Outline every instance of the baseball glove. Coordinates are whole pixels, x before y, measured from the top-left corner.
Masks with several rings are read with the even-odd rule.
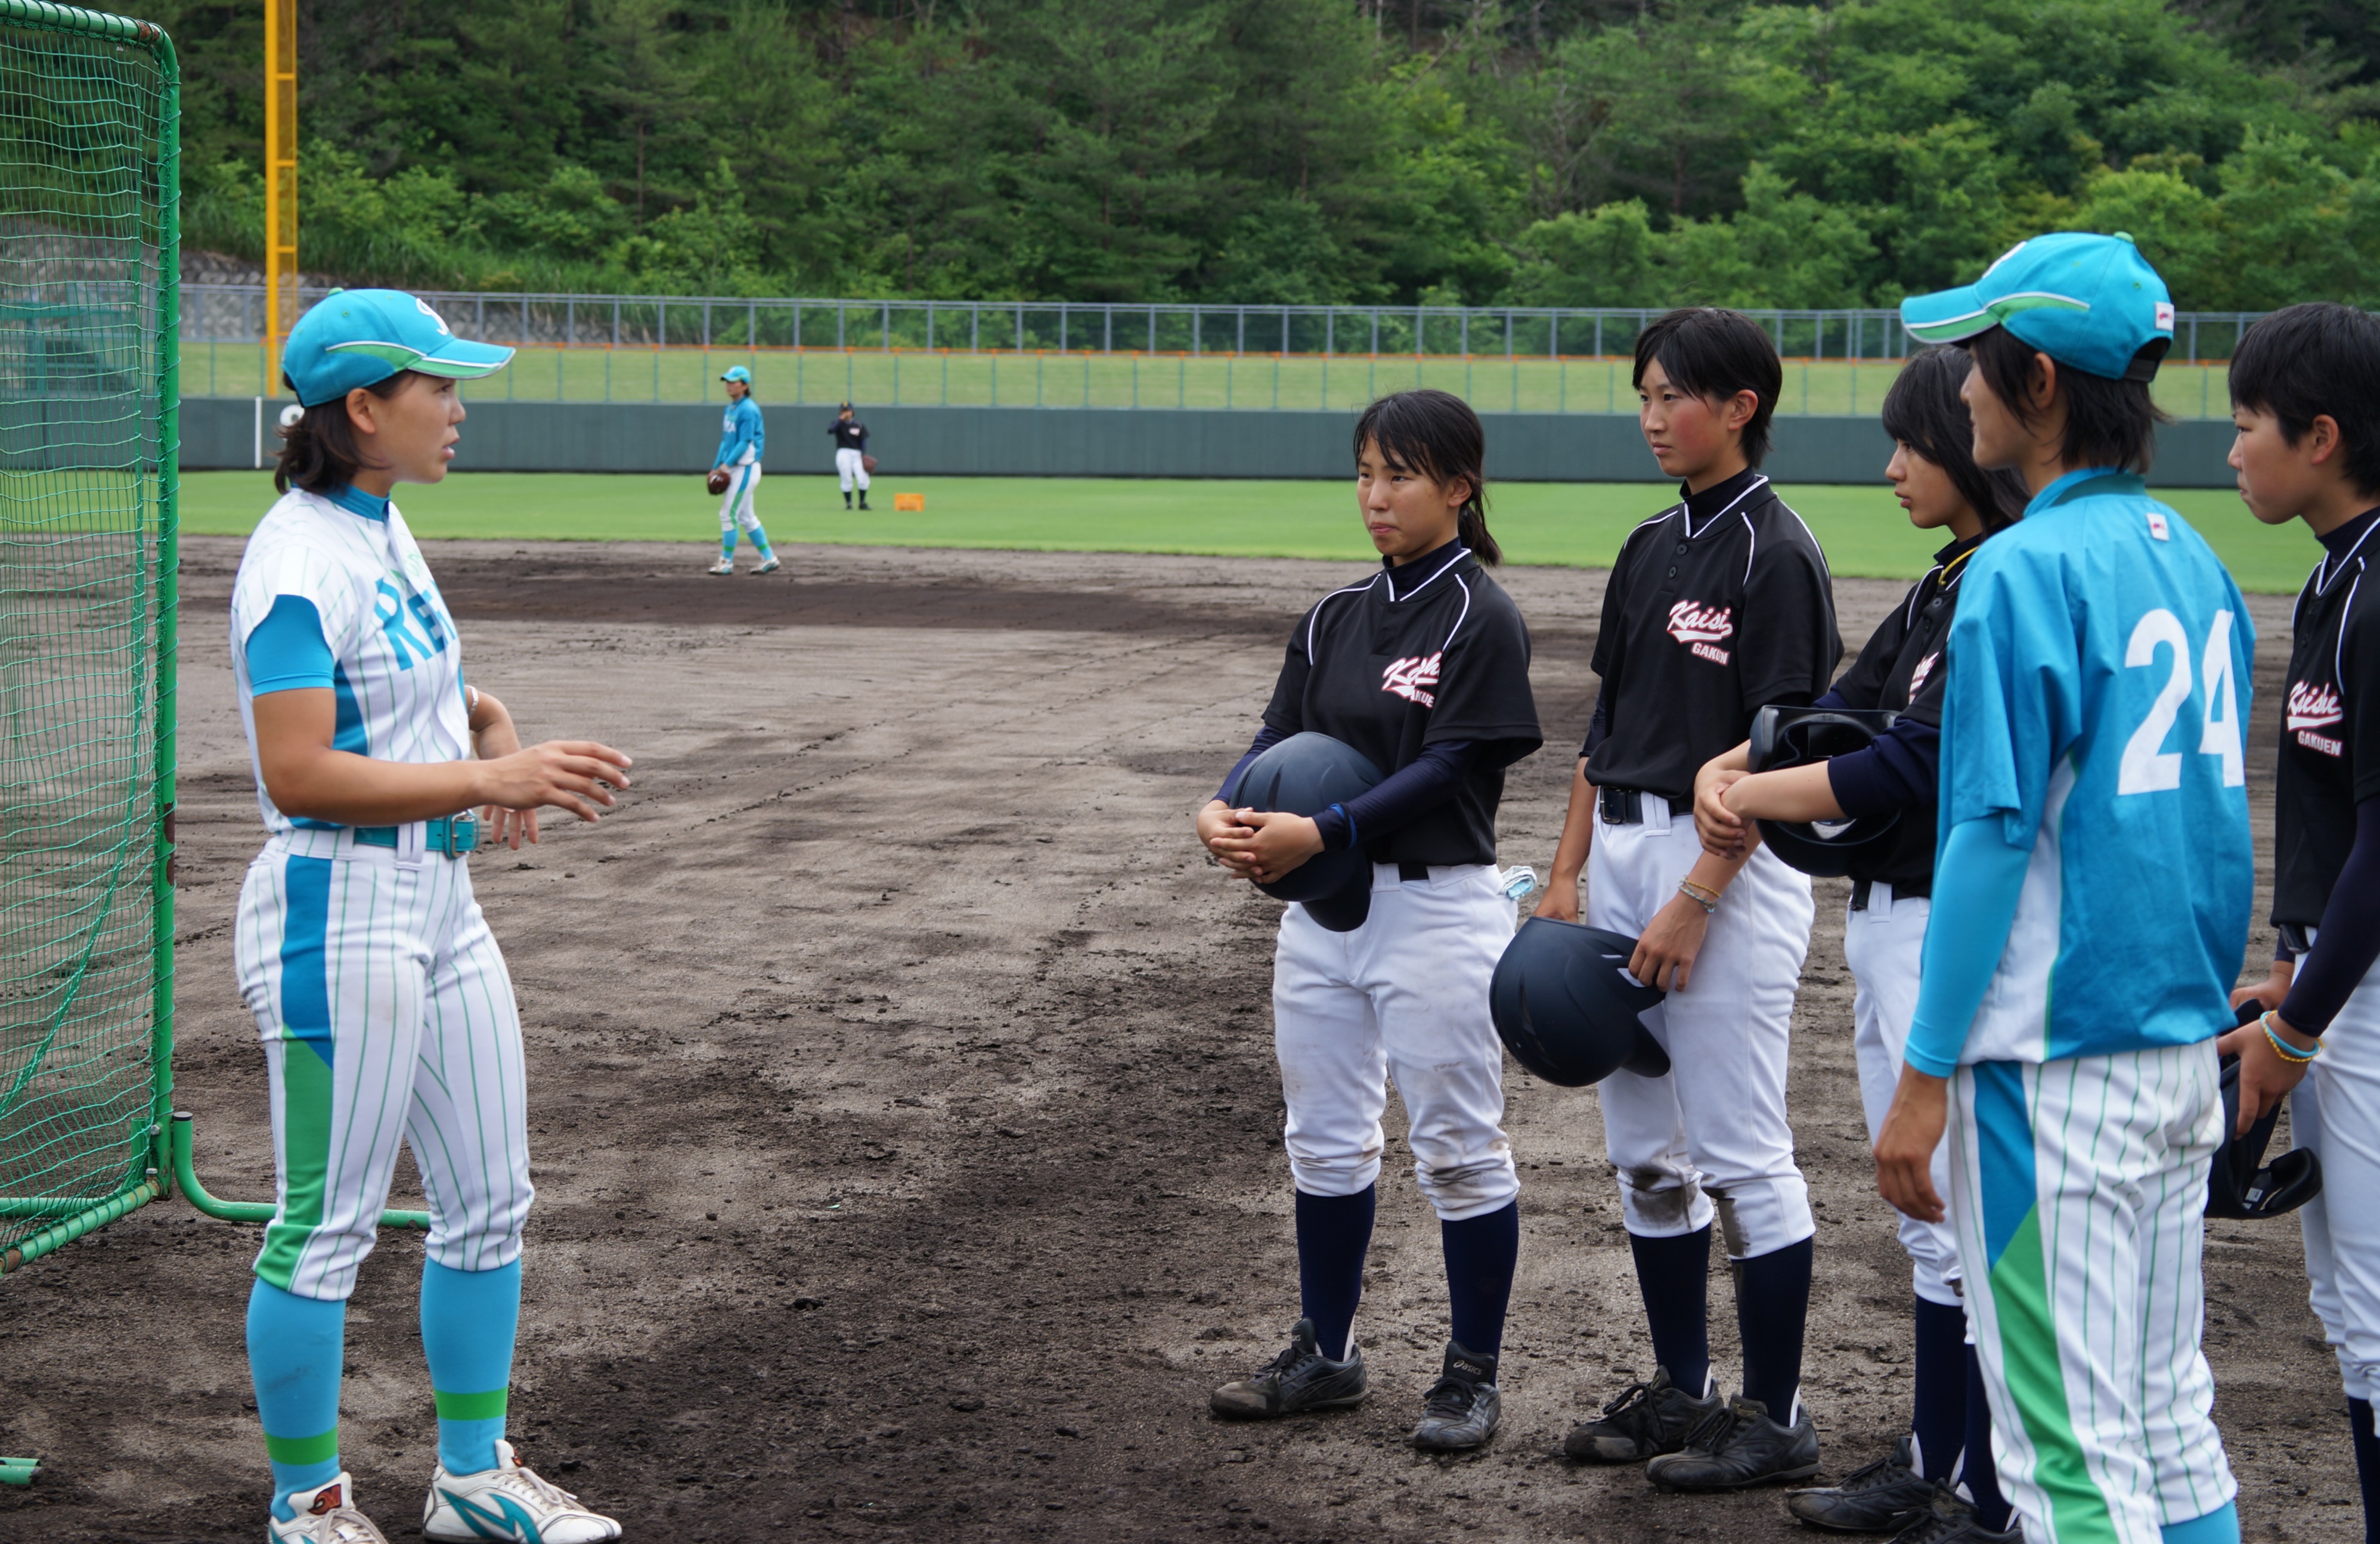
[[[731,474],[723,469],[714,469],[709,473],[706,480],[709,492],[714,495],[723,494],[727,490],[732,480]]]
[[[872,476],[876,473],[879,464],[877,458],[872,456],[863,455],[862,463],[863,468],[868,475]]]

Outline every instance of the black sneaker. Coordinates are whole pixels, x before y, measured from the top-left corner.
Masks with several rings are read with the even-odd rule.
[[[1603,1406],[1603,1417],[1578,1426],[1566,1437],[1563,1452],[1580,1463],[1633,1464],[1681,1450],[1693,1429],[1725,1409],[1725,1402],[1716,1393],[1696,1399],[1673,1384],[1665,1368],[1657,1368],[1652,1381],[1633,1384]]]
[[[1847,1532],[1897,1533],[1929,1513],[1941,1488],[1913,1470],[1909,1438],[1899,1439],[1890,1454],[1852,1472],[1838,1485],[1794,1491],[1785,1499],[1789,1513],[1801,1521],[1821,1528]]]
[[[1350,1407],[1362,1402],[1369,1392],[1360,1350],[1350,1343],[1347,1359],[1336,1362],[1320,1355],[1312,1320],[1303,1319],[1293,1328],[1290,1346],[1251,1377],[1219,1387],[1210,1396],[1210,1408],[1219,1417],[1257,1419],[1272,1418],[1303,1412]]]
[[[1450,1340],[1446,1350],[1441,1376],[1426,1394],[1424,1416],[1409,1439],[1415,1448],[1434,1452],[1463,1452],[1484,1446],[1495,1430],[1500,1416],[1500,1393],[1495,1380],[1499,1359],[1472,1354]]]
[[[1739,1397],[1695,1429],[1679,1452],[1656,1457],[1647,1465],[1646,1477],[1664,1490],[1713,1491],[1808,1477],[1819,1472],[1819,1450],[1814,1426],[1806,1411],[1790,1429],[1771,1419],[1762,1402]]]
[[[2002,1532],[1983,1526],[1970,1504],[1944,1489],[1930,1509],[1895,1536],[1890,1544],[2023,1544],[2024,1537],[2021,1523],[2011,1516],[2010,1527]]]

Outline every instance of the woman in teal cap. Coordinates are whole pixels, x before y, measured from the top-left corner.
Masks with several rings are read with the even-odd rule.
[[[400,1137],[412,1149],[431,1207],[419,1316],[438,1417],[438,1455],[421,1529],[430,1539],[529,1538],[547,1544],[601,1544],[621,1531],[523,1465],[503,1434],[519,1304],[522,1231],[530,1203],[521,1031],[504,961],[474,897],[466,859],[486,825],[497,844],[538,840],[537,809],[551,804],[592,822],[627,784],[628,757],[593,741],[551,741],[525,748],[504,704],[465,682],[455,625],[390,493],[395,483],[441,481],[466,417],[455,383],[503,369],[512,350],[455,338],[430,305],[400,291],[335,291],[292,329],[283,370],[304,411],[285,430],[273,480],[282,493],[251,535],[234,586],[231,639],[237,693],[269,838],[243,881],[234,945],[237,977],[267,1051],[278,1201],[256,1264],[246,1327],[257,1405],[274,1478],[268,1535],[274,1544],[382,1544],[340,1465],[337,1424],[346,1306],[388,1195]]]
[[[781,568],[755,511],[755,499],[761,474],[760,459],[766,442],[762,416],[750,393],[751,375],[747,366],[733,366],[722,375],[730,402],[722,419],[722,432],[711,476],[728,478],[720,511],[722,552],[719,560],[708,572],[722,576],[732,575],[738,527],[745,531],[762,560],[752,572],[764,575]]]

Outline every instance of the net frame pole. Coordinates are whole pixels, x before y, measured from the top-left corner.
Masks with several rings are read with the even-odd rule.
[[[298,200],[296,44],[296,0],[265,0],[265,246],[266,364],[265,395],[273,395],[273,360],[298,315]]]
[[[13,1271],[166,1194],[168,1166],[166,1121],[171,1091],[172,993],[171,849],[176,685],[174,626],[177,596],[179,71],[177,55],[168,34],[152,23],[33,0],[0,0],[0,20],[132,43],[152,53],[161,76],[158,131],[159,399],[157,485],[156,667],[149,710],[157,716],[152,832],[152,947],[150,1165],[111,1198],[56,1198],[46,1204],[72,1210],[58,1222],[0,1252],[0,1276]]]

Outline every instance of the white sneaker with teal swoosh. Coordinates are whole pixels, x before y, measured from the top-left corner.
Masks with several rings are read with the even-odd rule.
[[[622,1529],[614,1520],[589,1512],[572,1496],[519,1464],[512,1444],[500,1439],[495,1444],[498,1462],[494,1469],[455,1477],[440,1468],[434,1474],[424,1513],[423,1537],[447,1544],[473,1544],[477,1541],[502,1540],[516,1544],[602,1544],[621,1538]]]
[[[293,1493],[288,1499],[297,1514],[288,1522],[269,1518],[269,1538],[273,1544],[389,1544],[384,1536],[363,1514],[351,1505],[352,1481],[344,1471],[329,1482],[312,1490]]]

